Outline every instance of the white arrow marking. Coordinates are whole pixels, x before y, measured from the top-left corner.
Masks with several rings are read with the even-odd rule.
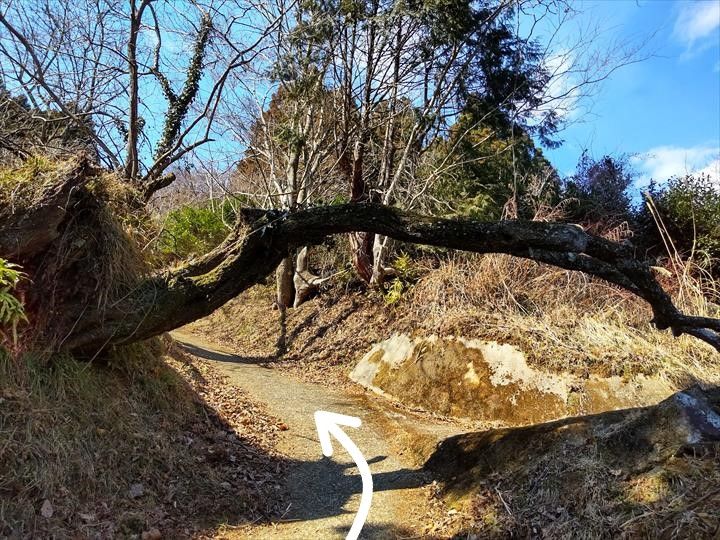
[[[359,508],[349,532],[346,540],[356,540],[359,536],[370,509],[373,491],[373,485],[372,476],[367,462],[358,448],[338,425],[344,425],[356,428],[361,426],[360,418],[323,411],[316,411],[314,417],[323,454],[327,457],[332,456],[333,450],[330,435],[334,436],[347,451],[356,464],[362,478],[362,494]]]

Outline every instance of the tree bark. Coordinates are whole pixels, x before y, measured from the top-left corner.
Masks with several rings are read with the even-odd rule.
[[[372,255],[373,251],[373,243],[374,235],[366,232],[356,232],[349,234],[349,241],[351,249],[353,265],[359,277],[365,282],[369,284],[371,282],[373,273],[373,259]]]
[[[349,240],[353,264],[358,275],[364,282],[370,283],[373,275],[373,247],[374,235],[367,231],[356,231],[349,234]],[[353,157],[351,184],[351,202],[360,204],[369,202],[370,197],[363,173],[364,145],[367,143],[363,140],[357,142]]]
[[[292,257],[286,257],[281,261],[276,270],[276,302],[280,308],[285,308],[289,307],[293,304],[294,290],[294,262]]]
[[[372,276],[370,281],[370,285],[377,288],[382,288],[386,278],[392,269],[384,266],[385,259],[390,247],[391,238],[381,235],[375,235],[373,246],[373,267]]]
[[[285,257],[280,263],[275,271],[276,277],[276,302],[279,313],[279,320],[280,330],[276,344],[276,350],[279,355],[285,354],[287,347],[287,310],[290,306],[293,300],[293,286],[294,266],[292,257]]]
[[[124,172],[126,178],[130,181],[136,181],[139,173],[139,163],[138,146],[140,125],[139,124],[138,94],[139,90],[139,78],[137,56],[137,41],[140,29],[143,12],[145,8],[145,1],[141,0],[140,9],[136,5],[136,1],[132,0],[130,7],[131,11],[130,20],[129,38],[127,48],[127,57],[129,81],[128,96],[129,110],[126,147],[126,156]]]
[[[290,249],[321,243],[327,235],[363,231],[385,235],[401,241],[482,253],[504,253],[594,275],[624,288],[648,302],[654,314],[653,323],[661,330],[670,328],[675,335],[688,334],[707,342],[720,351],[720,319],[688,316],[680,312],[655,279],[648,265],[633,258],[630,248],[587,233],[576,225],[517,221],[483,222],[434,218],[374,204],[349,204],[340,206],[320,207],[279,215],[272,213],[253,224],[251,233],[224,244],[220,253],[216,251],[190,265],[161,276],[149,278],[111,308],[101,312],[92,306],[77,306],[73,313],[73,331],[64,342],[64,347],[73,351],[93,355],[105,347],[139,341],[173,329],[209,314],[244,290],[261,281],[285,259]]]
[[[305,301],[311,292],[312,286],[311,282],[313,277],[308,270],[308,247],[305,246],[298,250],[293,280],[295,293],[293,307],[297,307]]]
[[[294,279],[295,297],[293,305],[296,308],[309,299],[314,292],[325,282],[332,278],[333,276],[322,278],[310,272],[308,262],[308,254],[309,250],[308,246],[305,246],[298,251],[295,270]]]

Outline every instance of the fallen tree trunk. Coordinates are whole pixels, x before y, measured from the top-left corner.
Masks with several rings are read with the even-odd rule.
[[[341,206],[321,207],[291,213],[269,212],[253,223],[245,235],[234,234],[220,247],[204,257],[174,271],[147,279],[120,300],[101,310],[91,306],[77,306],[71,314],[71,331],[62,341],[62,348],[93,355],[108,346],[135,342],[166,332],[209,314],[243,291],[267,278],[292,249],[321,243],[326,236],[359,231],[381,234],[402,241],[480,253],[503,253],[593,275],[620,286],[645,300],[652,307],[654,324],[661,330],[670,328],[675,335],[688,334],[707,342],[720,351],[720,319],[687,316],[681,312],[655,279],[649,266],[633,257],[630,248],[587,233],[575,225],[517,221],[484,222],[423,216],[376,204],[349,204]]]

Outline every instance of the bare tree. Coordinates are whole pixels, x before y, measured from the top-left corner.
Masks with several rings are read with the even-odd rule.
[[[556,43],[561,28],[569,22],[573,12],[571,4],[560,0],[517,0],[488,3],[476,2],[413,6],[377,0],[355,3],[352,9],[339,8],[331,14],[336,22],[333,45],[335,51],[327,85],[342,95],[337,132],[338,160],[349,187],[352,202],[372,201],[405,206],[419,204],[434,178],[432,174],[419,186],[418,167],[422,157],[438,138],[444,137],[470,95],[485,99],[492,113],[500,113],[547,143],[567,117],[566,112],[578,99],[591,93],[594,86],[620,66],[638,59],[637,48],[618,44],[599,52],[591,43],[597,32],[587,31],[573,43]],[[376,285],[382,283],[385,269],[383,264],[390,243],[387,238],[361,233],[351,237],[356,269],[361,278]],[[542,45],[535,37],[542,25],[553,29]]]
[[[327,72],[332,60],[331,37],[328,32],[327,18],[311,3],[285,5],[283,0],[265,5],[268,20],[276,18],[279,22],[267,38],[272,55],[265,64],[260,63],[254,67],[258,79],[264,83],[238,81],[238,89],[245,104],[244,110],[235,111],[230,116],[234,135],[246,149],[238,167],[238,175],[246,190],[262,196],[268,207],[293,212],[306,207],[327,196],[336,175],[334,132],[337,94],[325,87]],[[301,248],[298,258],[292,255],[280,263],[277,273],[277,303],[283,315],[286,307],[299,304],[321,280],[308,272],[307,249]]]
[[[92,121],[91,139],[97,149],[101,163],[122,172],[129,182],[135,184],[145,200],[173,181],[174,176],[167,170],[203,145],[212,141],[213,126],[230,75],[248,64],[262,50],[264,38],[273,27],[273,22],[256,28],[248,14],[255,7],[240,0],[170,2],[166,0],[81,0],[77,2],[57,2],[46,0],[37,2],[14,2],[0,9],[0,23],[6,39],[0,40],[0,74],[9,91],[25,96],[35,107],[58,111],[66,122],[80,125]]]
[[[586,233],[574,226],[534,222],[483,223],[427,217],[391,206],[413,207],[425,191],[417,179],[418,164],[433,142],[443,137],[470,95],[480,95],[495,110],[547,140],[560,122],[555,107],[544,111],[542,106],[577,96],[572,90],[594,83],[617,64],[606,64],[596,77],[580,69],[582,77],[552,93],[549,53],[512,29],[520,16],[544,16],[568,5],[560,0],[510,0],[491,3],[451,2],[438,7],[373,0],[333,4],[278,0],[255,5],[234,0],[130,0],[85,0],[76,5],[48,0],[0,7],[0,73],[10,92],[24,96],[35,110],[52,110],[53,117],[78,126],[92,124],[88,134],[102,163],[136,186],[145,200],[173,181],[172,167],[205,149],[215,134],[234,127],[246,143],[247,153],[241,164],[263,182],[265,199],[279,211],[249,211],[246,224],[236,224],[221,246],[207,254],[161,274],[137,276],[110,301],[83,262],[94,257],[90,247],[112,248],[99,237],[67,247],[68,227],[82,226],[81,235],[115,212],[86,185],[100,173],[84,157],[42,191],[22,215],[1,207],[0,254],[35,269],[36,280],[30,304],[54,293],[56,275],[73,284],[55,304],[48,347],[95,354],[107,347],[141,340],[205,316],[285,263],[282,279],[307,271],[305,251],[294,268],[292,258],[298,249],[321,242],[326,235],[351,234],[358,274],[369,282],[381,284],[389,239],[485,253],[506,253],[598,276],[638,295],[652,306],[657,327],[701,338],[720,350],[720,321],[681,314],[645,266],[624,247]],[[325,184],[337,174],[343,178],[350,195],[350,204],[308,208]],[[254,105],[251,122],[229,116],[228,91]],[[578,71],[577,64],[561,61],[555,74]],[[256,97],[262,95],[276,95],[275,111]]]

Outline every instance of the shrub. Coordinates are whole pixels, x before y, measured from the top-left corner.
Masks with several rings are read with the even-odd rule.
[[[218,245],[224,240],[235,221],[235,211],[231,202],[227,201],[219,205],[184,206],[169,213],[166,218],[158,243],[158,250],[168,258],[183,259],[205,253]]]
[[[682,255],[687,255],[694,250],[700,262],[705,262],[716,273],[719,269],[716,261],[720,256],[720,188],[709,175],[688,176],[673,177],[663,187],[651,186],[649,193],[657,210],[675,245]]]
[[[420,271],[409,255],[405,253],[401,253],[394,261],[392,265],[396,275],[392,281],[387,286],[384,295],[385,304],[391,305],[400,301],[420,276]]]

